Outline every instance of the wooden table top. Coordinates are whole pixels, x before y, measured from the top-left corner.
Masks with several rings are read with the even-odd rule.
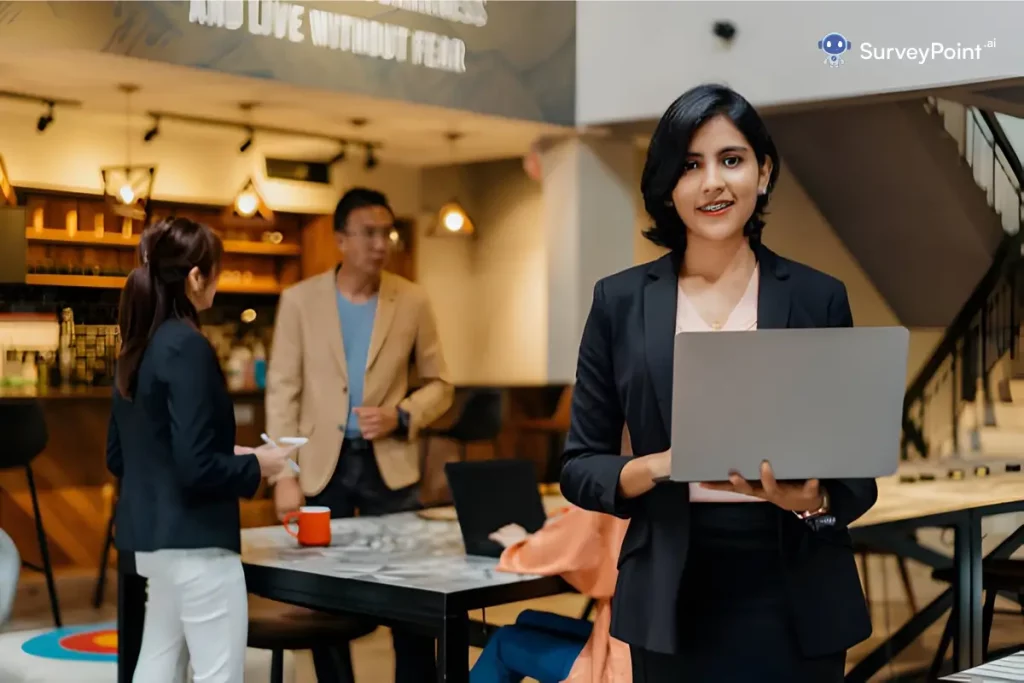
[[[878,479],[879,496],[876,505],[851,526],[856,527],[865,527],[925,517],[958,511],[1024,501],[1024,473],[1018,473],[983,477],[973,477],[958,481],[951,480],[919,481],[908,483],[900,483],[898,476]]]

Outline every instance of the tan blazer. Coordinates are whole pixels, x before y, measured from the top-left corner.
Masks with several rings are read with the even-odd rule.
[[[351,372],[364,371],[364,406],[400,406],[410,417],[409,439],[385,438],[373,442],[377,462],[384,483],[393,490],[414,484],[421,478],[416,437],[420,429],[440,417],[452,405],[453,391],[431,308],[423,290],[412,282],[391,273],[383,273],[366,369],[347,368],[337,307],[335,271],[331,270],[286,289],[280,299],[267,375],[266,406],[267,433],[272,437],[303,436],[310,440],[298,453],[300,487],[308,497],[322,491],[330,479],[338,461],[349,411],[348,378]],[[413,368],[423,385],[407,397]]]

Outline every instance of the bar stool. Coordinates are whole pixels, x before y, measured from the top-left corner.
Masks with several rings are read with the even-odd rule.
[[[42,568],[24,561],[23,565],[45,575],[54,623],[59,629],[62,625],[60,610],[46,534],[40,510],[38,494],[35,484],[31,463],[44,449],[48,441],[48,432],[43,412],[37,400],[5,404],[0,407],[0,433],[4,434],[5,442],[0,448],[0,469],[24,468],[29,488],[42,564]]]
[[[371,633],[376,629],[376,625],[353,617],[337,616],[249,595],[248,647],[272,652],[270,683],[284,683],[284,650],[313,650],[317,681],[321,683],[355,683],[349,642]]]
[[[429,448],[429,439],[437,437],[449,439],[457,443],[459,461],[466,461],[467,445],[471,443],[491,442],[496,458],[500,456],[497,438],[501,430],[502,424],[503,401],[501,391],[496,389],[472,389],[465,400],[458,417],[450,427],[438,430],[426,428],[420,432],[426,439]]]
[[[564,439],[569,429],[570,423],[573,388],[569,386],[563,389],[553,413],[550,417],[525,420],[519,424],[519,430],[524,433],[531,434],[543,434],[548,436],[548,457],[544,479],[545,482],[558,482],[560,478],[560,469],[561,455],[564,445]]]

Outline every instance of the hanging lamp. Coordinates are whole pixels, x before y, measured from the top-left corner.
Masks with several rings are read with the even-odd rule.
[[[475,225],[457,198],[453,198],[440,207],[427,233],[431,236],[455,236],[470,237],[475,234]],[[453,131],[445,135],[449,143],[451,151],[451,165],[455,165],[454,145],[463,135]]]
[[[126,144],[125,153],[126,161],[124,165],[100,168],[104,200],[111,206],[114,213],[132,221],[137,220],[144,223],[148,217],[149,205],[156,172],[156,165],[133,165],[131,161],[131,129],[130,125],[131,107],[131,95],[138,91],[138,86],[129,84],[119,85],[119,89],[125,96],[125,130]]]

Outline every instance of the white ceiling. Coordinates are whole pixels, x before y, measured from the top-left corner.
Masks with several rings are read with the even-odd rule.
[[[545,124],[512,120],[428,106],[342,93],[302,89],[272,81],[253,79],[98,53],[47,49],[32,53],[0,49],[0,91],[22,92],[44,97],[81,101],[84,110],[124,117],[125,99],[117,85],[127,83],[141,87],[131,98],[132,112],[160,111],[296,130],[345,139],[372,141],[383,144],[377,155],[385,161],[410,166],[426,166],[521,157],[539,137],[568,134],[570,129]],[[188,125],[190,135],[241,136],[239,131]],[[289,146],[292,154],[301,154],[303,148],[322,150],[323,142],[310,145],[292,137],[273,146]],[[239,109],[239,102],[257,103],[248,121]],[[160,135],[173,135],[181,124],[163,125]],[[26,106],[0,99],[0,108]],[[463,136],[453,144],[445,136],[452,131]],[[361,117],[368,122],[357,128],[350,121]]]

